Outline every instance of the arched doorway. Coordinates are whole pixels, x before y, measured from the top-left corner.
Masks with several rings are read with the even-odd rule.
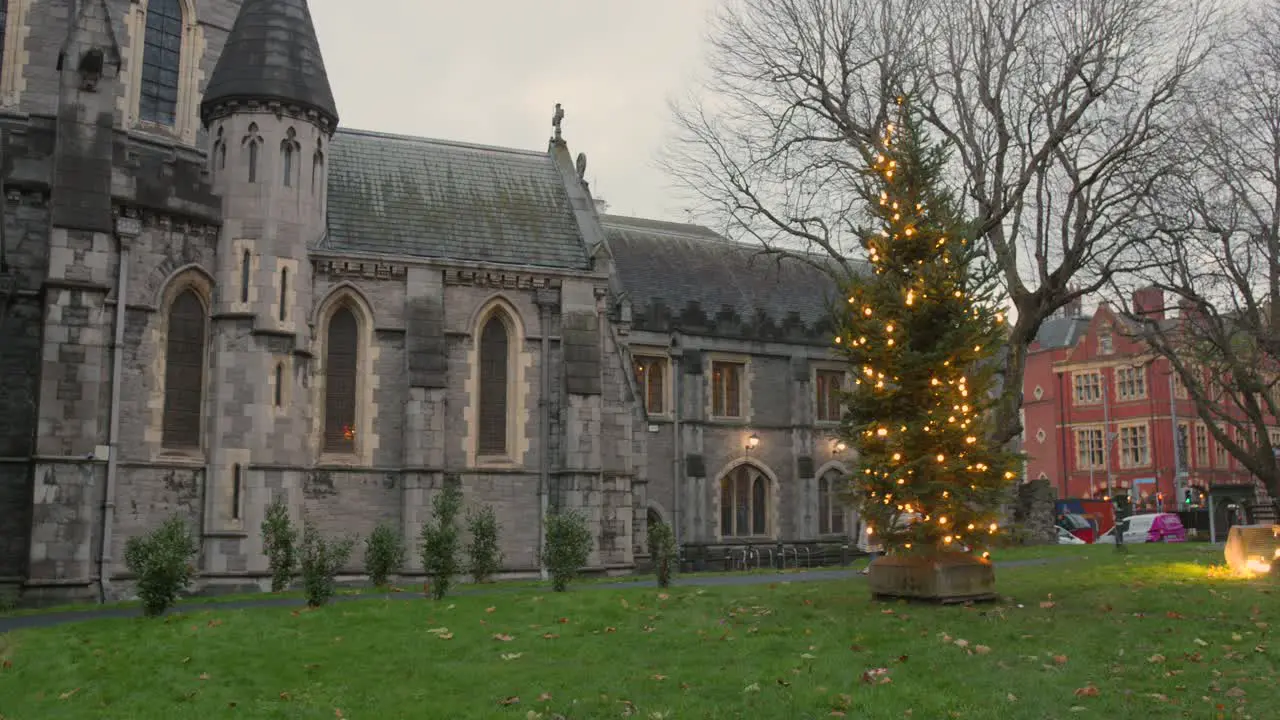
[[[749,464],[741,464],[728,471],[720,480],[720,535],[725,538],[765,537],[769,535],[769,524],[771,496],[768,477],[756,466]]]

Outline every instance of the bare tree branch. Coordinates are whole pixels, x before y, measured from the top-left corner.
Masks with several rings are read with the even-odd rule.
[[[1218,443],[1267,486],[1270,495],[1280,497],[1280,469],[1274,452],[1280,442],[1280,278],[1280,0],[1268,0],[1252,5],[1229,23],[1221,60],[1206,68],[1185,100],[1185,122],[1173,147],[1178,170],[1156,185],[1148,199],[1152,225],[1163,242],[1157,244],[1159,264],[1140,274],[1140,279],[1163,291],[1179,310],[1177,319],[1154,322],[1131,309],[1127,312],[1140,336],[1172,365],[1198,407],[1198,414]]]
[[[766,251],[798,258],[828,255],[843,272],[850,273],[868,190],[865,172],[876,135],[897,95],[904,94],[954,150],[949,174],[966,198],[989,262],[1014,308],[995,434],[1003,442],[1020,434],[1021,385],[1027,349],[1045,318],[1077,298],[1102,288],[1114,274],[1145,270],[1152,256],[1142,248],[1153,239],[1145,196],[1171,172],[1170,145],[1187,79],[1203,64],[1210,42],[1213,0],[730,0],[713,28],[709,79],[700,94],[673,108],[680,132],[665,157],[665,168],[696,194],[699,214],[712,216],[728,234],[755,239]]]

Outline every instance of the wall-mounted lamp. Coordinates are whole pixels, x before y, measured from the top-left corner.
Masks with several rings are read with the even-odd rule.
[[[746,442],[745,448],[748,453],[753,450],[757,448],[760,442],[760,438],[754,433],[749,436]]]
[[[838,440],[832,440],[831,444],[831,448],[834,453],[842,453],[846,451],[847,447],[846,443],[842,441],[837,439]]]

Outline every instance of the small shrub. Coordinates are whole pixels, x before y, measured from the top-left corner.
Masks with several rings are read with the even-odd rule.
[[[554,591],[561,592],[566,590],[570,581],[575,578],[586,564],[593,546],[593,540],[584,515],[575,509],[549,515],[546,520],[546,534],[543,561],[551,577]]]
[[[271,575],[271,589],[272,593],[287,590],[291,584],[297,568],[297,530],[289,516],[288,509],[282,498],[277,497],[267,508],[261,528],[264,552],[267,557]]]
[[[325,538],[311,521],[304,520],[301,549],[301,570],[307,603],[312,608],[325,605],[335,595],[335,578],[338,572],[348,560],[355,543],[355,539],[350,537],[335,539]]]
[[[469,573],[477,584],[485,582],[501,570],[503,557],[499,544],[500,523],[492,506],[485,505],[476,510],[469,511],[467,518],[471,539],[466,549]]]
[[[669,587],[676,561],[677,551],[674,534],[670,525],[662,522],[656,522],[648,526],[648,545],[651,557],[653,561],[658,585],[664,588]]]
[[[137,592],[142,602],[144,613],[148,616],[159,616],[176,601],[179,592],[187,587],[194,573],[194,568],[191,561],[199,550],[182,517],[175,515],[147,535],[131,537],[126,543],[125,554],[126,566],[137,578]]]
[[[0,614],[12,612],[17,609],[20,599],[20,590],[16,587],[9,588],[5,587],[0,587]]]
[[[456,484],[446,484],[445,488],[433,498],[432,519],[424,523],[421,540],[424,571],[430,579],[431,596],[438,601],[446,595],[455,577],[460,571],[460,533],[457,523],[457,518],[462,506],[462,492]]]
[[[406,553],[405,545],[399,531],[389,523],[380,523],[367,539],[364,560],[366,571],[371,582],[377,587],[382,588],[387,586],[389,576],[403,565]]]

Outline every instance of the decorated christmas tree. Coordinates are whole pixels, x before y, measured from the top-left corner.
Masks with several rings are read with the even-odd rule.
[[[999,530],[998,515],[1020,457],[989,441],[989,415],[998,367],[995,357],[1004,339],[1003,320],[991,278],[980,272],[971,226],[942,184],[945,149],[928,141],[920,125],[900,99],[896,119],[887,126],[869,172],[878,196],[869,203],[870,227],[859,232],[872,270],[851,280],[844,289],[847,300],[838,314],[836,344],[850,365],[851,382],[847,390],[840,436],[859,458],[851,479],[850,497],[873,538],[891,554],[957,552],[985,553]]]

